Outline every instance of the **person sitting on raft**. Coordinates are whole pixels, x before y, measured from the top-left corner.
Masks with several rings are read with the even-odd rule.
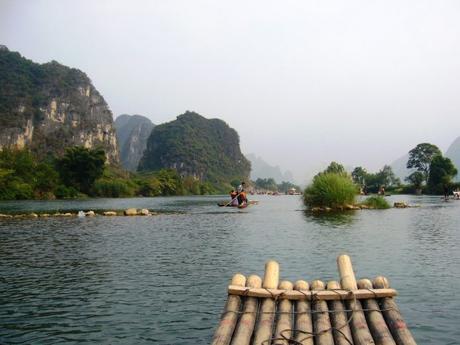
[[[237,199],[238,193],[236,191],[232,189],[230,193],[231,201],[231,206],[238,206],[238,197]]]
[[[237,190],[238,194],[238,203],[241,207],[245,203],[247,204],[248,202],[246,194],[244,190],[245,183],[243,180],[240,185],[239,185]]]

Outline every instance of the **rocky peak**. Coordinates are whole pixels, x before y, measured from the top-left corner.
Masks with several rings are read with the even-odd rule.
[[[150,135],[154,125],[148,118],[141,115],[130,115],[124,114],[117,117],[114,123],[116,130],[120,153],[120,158],[122,166],[127,170],[136,171],[140,160],[146,147],[147,140]]]
[[[176,120],[156,126],[152,131],[147,143],[147,147],[139,164],[139,170],[158,170],[164,168],[176,169],[181,176],[191,176],[197,179],[214,183],[230,182],[234,179],[248,178],[250,170],[250,163],[241,153],[238,133],[223,121],[219,119],[208,119],[194,112],[189,111],[178,116]]]
[[[24,58],[19,53],[6,50],[0,50],[0,78],[2,82],[0,86],[0,149],[4,147],[29,148],[38,155],[46,155],[51,154],[62,155],[66,147],[80,145],[90,148],[100,147],[104,149],[109,163],[117,163],[119,158],[112,114],[105,100],[92,84],[89,78],[80,70],[67,67],[55,61],[43,64],[38,64]]]

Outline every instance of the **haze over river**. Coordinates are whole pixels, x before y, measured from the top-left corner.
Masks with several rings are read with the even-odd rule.
[[[0,212],[13,211],[123,209],[130,207],[145,208],[168,212],[152,217],[111,217],[12,219],[0,219],[0,344],[205,344],[210,342],[226,300],[226,289],[232,275],[237,272],[263,275],[264,265],[268,259],[276,259],[281,265],[281,278],[290,280],[337,279],[336,256],[345,252],[351,256],[357,278],[385,275],[398,292],[397,303],[418,344],[458,344],[460,337],[460,201],[443,202],[439,197],[393,196],[389,201],[407,201],[411,204],[421,204],[419,208],[357,211],[335,216],[314,217],[305,213],[299,196],[253,196],[261,202],[244,210],[217,207],[215,203],[226,198],[214,196],[128,199],[96,199],[81,201],[50,201],[0,202]]]

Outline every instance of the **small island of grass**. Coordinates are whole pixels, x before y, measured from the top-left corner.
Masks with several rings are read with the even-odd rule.
[[[326,170],[316,175],[313,179],[312,183],[305,189],[303,199],[306,206],[312,211],[335,211],[365,209],[388,209],[390,206],[383,196],[373,196],[369,197],[361,204],[356,204],[356,197],[359,191],[358,185],[354,182],[352,177],[347,173],[342,165],[332,162]]]
[[[356,197],[358,190],[357,186],[353,182],[350,176],[344,171],[343,167],[336,163],[333,163],[323,172],[315,176],[312,183],[305,189],[303,198],[305,205],[311,209],[318,208],[337,210],[347,209],[351,206],[355,205]]]

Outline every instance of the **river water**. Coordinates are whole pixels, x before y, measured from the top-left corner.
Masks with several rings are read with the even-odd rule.
[[[374,211],[366,210],[346,214],[315,217],[305,213],[298,196],[257,196],[261,204],[242,210],[215,206],[223,197],[188,197],[121,199],[98,199],[81,201],[23,202],[0,202],[0,212],[54,210],[147,208],[167,212],[151,217],[123,217],[0,219],[0,344],[205,344],[210,342],[226,299],[226,288],[232,275],[237,272],[263,275],[264,263],[269,259],[276,259],[281,265],[281,278],[291,280],[338,279],[335,257],[345,252],[351,255],[357,278],[387,275],[392,286],[398,290],[397,303],[418,344],[460,344],[460,201],[443,202],[439,197],[398,196],[389,198],[390,202],[403,200],[422,206],[417,208]]]

